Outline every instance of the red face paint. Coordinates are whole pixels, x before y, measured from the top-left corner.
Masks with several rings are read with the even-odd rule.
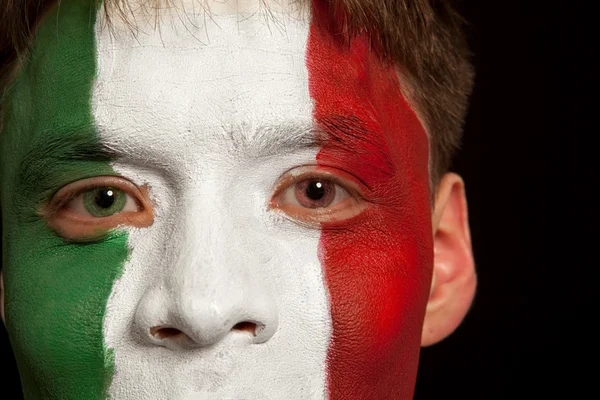
[[[424,128],[401,94],[399,81],[393,67],[383,63],[371,49],[367,36],[358,36],[349,43],[336,33],[342,32],[341,25],[332,14],[327,2],[313,0],[313,13],[307,52],[310,93],[315,102],[314,115],[317,123],[329,137],[316,158],[320,165],[343,169],[353,174],[367,187],[368,208],[346,226],[323,227],[320,245],[320,256],[330,296],[333,331],[328,354],[328,387],[330,400],[367,399],[412,399],[419,355],[422,326],[433,264],[433,251],[429,194],[428,159],[428,141]]]

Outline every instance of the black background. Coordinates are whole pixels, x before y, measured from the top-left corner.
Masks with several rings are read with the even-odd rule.
[[[478,275],[478,287],[474,305],[461,326],[446,340],[422,351],[415,399],[498,399],[543,398],[552,393],[557,396],[565,381],[551,381],[563,344],[565,304],[547,299],[548,286],[558,284],[549,280],[548,265],[539,258],[544,252],[541,238],[542,214],[539,204],[543,192],[542,183],[544,172],[542,163],[543,109],[544,99],[542,53],[542,26],[544,9],[529,1],[486,2],[471,0],[460,3],[463,14],[470,24],[467,30],[477,72],[476,83],[466,124],[462,150],[456,156],[453,169],[465,178],[469,207],[469,216]],[[0,399],[20,399],[19,377],[5,330],[0,328]]]
[[[567,286],[556,278],[556,262],[544,258],[549,251],[544,247],[544,236],[553,232],[543,230],[543,218],[553,218],[542,213],[542,204],[547,200],[548,188],[543,186],[544,168],[542,161],[542,149],[544,126],[544,66],[542,62],[542,48],[546,49],[542,27],[547,7],[541,7],[533,1],[485,2],[475,0],[464,2],[463,15],[471,23],[468,34],[477,75],[465,128],[463,146],[454,161],[453,169],[464,177],[469,205],[469,217],[478,278],[478,288],[473,306],[461,326],[443,342],[422,350],[415,399],[521,399],[578,398],[572,394],[566,397],[560,395],[568,383],[565,375],[560,372],[564,341],[566,304],[562,303],[558,289]],[[567,288],[568,294],[574,296],[575,288]]]

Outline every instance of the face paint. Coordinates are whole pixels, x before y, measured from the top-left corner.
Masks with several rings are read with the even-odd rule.
[[[19,73],[6,103],[6,120],[0,137],[4,272],[6,323],[20,371],[25,398],[102,399],[112,374],[112,356],[103,343],[102,325],[105,306],[114,280],[120,274],[127,255],[127,235],[123,232],[114,232],[100,241],[84,245],[65,242],[52,231],[38,214],[40,207],[50,200],[53,193],[69,182],[98,175],[115,175],[94,131],[90,97],[95,69],[95,49],[93,28],[95,11],[81,2],[63,1],[59,13],[53,11],[38,29],[32,52]]]
[[[350,48],[335,41],[326,28],[331,22],[322,6],[314,5],[312,21],[289,4],[271,14],[254,3],[215,9],[209,18],[187,1],[161,13],[157,31],[152,17],[136,9],[136,30],[132,32],[113,17],[113,31],[105,29],[103,17],[93,26],[93,11],[77,2],[63,1],[58,13],[48,16],[36,37],[35,55],[19,75],[10,105],[12,117],[2,136],[2,195],[7,296],[7,322],[29,398],[100,398],[105,391],[113,399],[332,398],[411,398],[419,346],[418,341],[431,268],[426,135],[402,97],[395,74],[370,54],[363,39],[354,41]],[[147,188],[154,207],[154,223],[148,228],[121,227],[103,239],[83,245],[62,241],[35,213],[59,188],[78,179],[117,174]],[[307,165],[350,175],[359,182],[369,203],[364,211],[349,221],[325,223],[318,229],[297,223],[268,208],[277,181],[288,172]],[[329,140],[322,148],[314,147],[315,128],[327,134]],[[256,323],[256,336],[235,328]]]
[[[353,40],[350,45],[330,32],[342,32],[341,25],[328,9],[327,3],[315,0],[307,56],[310,79],[310,92],[315,101],[314,115],[317,122],[329,136],[329,141],[317,155],[319,165],[343,169],[354,174],[369,188],[365,196],[370,205],[346,229],[324,225],[320,242],[321,256],[330,298],[333,333],[328,355],[328,379],[330,399],[412,399],[417,368],[421,333],[433,262],[428,179],[428,142],[424,129],[402,96],[395,69],[383,64],[371,50],[368,38],[363,35]]]
[[[115,372],[109,391],[111,398],[167,399],[284,398],[325,397],[325,362],[331,327],[326,291],[318,255],[319,231],[297,225],[267,208],[276,181],[293,167],[316,163],[317,147],[302,145],[307,136],[312,142],[313,107],[308,90],[308,74],[305,61],[309,22],[289,8],[268,18],[254,1],[250,10],[212,12],[210,20],[187,3],[185,9],[161,10],[159,32],[139,14],[136,37],[126,27],[115,25],[112,32],[97,26],[98,72],[93,94],[93,113],[102,143],[119,155],[111,165],[119,173],[139,185],[147,185],[154,204],[155,222],[150,228],[129,231],[130,258],[108,301],[104,329],[106,345],[114,350]],[[259,325],[256,337],[232,327],[245,321]],[[173,328],[185,333],[187,339],[169,335]]]

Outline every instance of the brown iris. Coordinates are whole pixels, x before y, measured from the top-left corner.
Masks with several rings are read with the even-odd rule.
[[[325,169],[315,166],[313,167],[300,167],[288,172],[280,179],[271,202],[271,207],[281,211],[298,222],[319,226],[323,223],[344,221],[361,213],[367,205],[361,195],[357,184],[350,179],[341,177],[342,173],[335,174]]]
[[[295,186],[295,196],[299,204],[304,207],[314,209],[328,207],[334,200],[336,193],[336,188],[334,183],[325,180],[313,179],[298,182]]]

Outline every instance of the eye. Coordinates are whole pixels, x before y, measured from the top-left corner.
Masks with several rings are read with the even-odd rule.
[[[109,186],[89,189],[71,200],[65,207],[72,212],[91,217],[100,218],[109,217],[124,211],[131,212],[135,212],[139,210],[138,202],[131,195],[120,189]]]
[[[139,188],[128,180],[118,177],[107,176],[88,179],[75,182],[64,187],[55,194],[49,204],[41,210],[41,214],[46,220],[49,226],[66,239],[77,241],[93,240],[101,236],[111,229],[120,226],[130,226],[143,227],[151,225],[153,221],[152,207],[145,187]]]
[[[352,181],[345,173],[335,173],[319,167],[301,167],[290,171],[281,179],[271,204],[272,208],[280,210],[292,218],[300,222],[317,225],[322,223],[343,221],[359,214],[365,207],[365,202],[360,195],[360,191],[357,184]]]

